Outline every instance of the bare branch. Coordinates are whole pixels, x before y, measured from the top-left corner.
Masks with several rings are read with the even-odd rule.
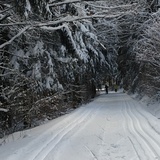
[[[0,27],[8,26],[19,25],[30,25],[32,23],[28,22],[16,22],[14,23],[2,24],[0,24]]]
[[[0,45],[0,49],[6,46],[7,45],[8,45],[18,37],[22,34],[28,29],[32,26],[27,26],[23,28],[18,34],[13,37],[8,41]]]
[[[0,20],[0,22],[1,22],[9,17],[11,15],[6,14],[8,15],[4,15]]]
[[[0,12],[0,14],[1,14],[8,11],[8,10],[12,10],[10,9],[14,8],[14,6],[9,8],[8,8]]]
[[[6,67],[0,66],[0,68],[4,69],[14,72],[16,71],[12,69]]]

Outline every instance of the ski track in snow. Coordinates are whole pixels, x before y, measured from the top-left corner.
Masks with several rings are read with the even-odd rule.
[[[44,142],[42,146],[33,151],[32,152],[29,156],[23,158],[23,160],[41,160],[45,159],[45,158],[51,150],[53,150],[58,144],[65,136],[68,133],[79,125],[83,122],[85,122],[86,118],[91,114],[91,112],[90,110],[86,111],[88,112],[84,111],[78,115],[79,112],[76,112],[74,116],[71,120],[75,120],[72,122],[71,122],[62,129],[48,141]],[[33,141],[29,144],[30,148],[32,148],[32,144],[34,146],[36,146],[36,143],[39,143],[39,139],[40,141],[45,135],[45,133],[49,133],[48,132],[53,129],[51,128],[50,128],[41,136],[37,138],[37,139]],[[19,160],[21,160],[21,157],[23,157],[23,151],[21,155],[19,155]],[[28,146],[25,147],[20,150],[27,150]],[[11,156],[11,157],[6,160],[12,160],[13,156]],[[70,116],[69,118],[71,118]],[[76,119],[73,119],[74,118]]]
[[[67,134],[73,130],[75,130],[75,132],[77,132],[76,129],[78,129],[79,128],[81,124],[86,123],[85,121],[88,119],[90,119],[92,112],[93,111],[89,111],[82,114],[82,115],[78,117],[75,121],[67,126],[57,134],[54,138],[49,141],[50,142],[46,144],[42,149],[35,157],[36,158],[32,158],[32,160],[44,160],[47,156],[60,142],[61,141],[64,139]]]
[[[41,160],[45,159],[45,158],[58,144],[68,133],[83,122],[85,121],[86,117],[88,117],[88,113],[84,113],[86,114],[83,114],[79,117],[72,123],[68,125],[57,134],[51,139],[50,140],[38,153],[34,158],[31,159],[33,160]]]
[[[160,131],[155,126],[155,118],[148,112],[144,110],[140,104],[124,93],[113,93],[113,92],[107,95],[103,93],[92,102],[78,109],[67,115],[63,116],[52,125],[52,120],[46,128],[44,124],[44,131],[42,132],[43,127],[38,131],[32,135],[32,129],[30,132],[31,136],[28,137],[28,141],[24,138],[11,142],[7,143],[4,145],[0,146],[0,160],[68,160],[66,159],[73,160],[160,160]],[[17,145],[14,150],[14,143]],[[6,149],[6,153],[3,149],[4,146]],[[7,151],[7,147],[12,149]],[[24,145],[23,142],[27,142]]]
[[[133,104],[133,102],[126,102],[125,111],[125,116],[127,116],[126,121],[127,123],[128,119],[130,121],[127,125],[130,133],[139,144],[140,147],[146,157],[140,157],[143,155],[139,155],[137,149],[136,151],[139,158],[140,159],[150,159],[148,160],[160,159],[160,137],[158,133],[154,130],[153,129],[146,119],[146,117],[142,116],[138,110],[137,109],[136,105]],[[135,145],[134,148],[136,148]],[[134,146],[134,143],[133,144]]]

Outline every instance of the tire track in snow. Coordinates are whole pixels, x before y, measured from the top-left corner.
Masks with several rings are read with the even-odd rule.
[[[147,133],[145,133],[145,132],[142,128],[139,120],[133,113],[131,110],[131,106],[129,104],[127,108],[127,113],[130,117],[133,123],[134,129],[136,133],[138,140],[140,140],[144,146],[145,146],[147,147],[142,147],[146,150],[145,153],[149,155],[147,156],[151,158],[149,159],[151,160],[159,158],[159,155],[157,150],[158,148],[157,149],[158,146],[157,145],[150,136],[149,137]],[[151,154],[148,154],[149,153]]]
[[[132,141],[131,145],[132,145],[135,152],[135,153],[140,160],[148,159],[149,160],[148,156],[147,156],[145,151],[137,137],[138,137],[138,135],[134,127],[133,122],[133,121],[129,115],[127,111],[127,102],[124,100],[125,101],[124,106],[124,111],[122,111],[122,113],[124,116],[126,124],[126,128],[131,136],[132,138],[133,136],[134,141],[134,143],[132,139],[131,143]],[[130,136],[129,139],[130,140],[131,140]],[[137,146],[138,148],[136,151]],[[141,154],[142,152],[143,154],[143,155]]]
[[[30,160],[43,160],[48,156],[51,151],[52,151],[57,147],[61,140],[65,138],[65,135],[66,137],[68,133],[69,133],[74,129],[75,129],[84,122],[88,119],[89,115],[92,115],[92,110],[87,111],[89,112],[84,112],[86,113],[82,115],[76,120],[72,123],[70,124],[58,133],[51,139],[50,140],[39,152],[35,157]],[[101,107],[97,108],[98,109]]]

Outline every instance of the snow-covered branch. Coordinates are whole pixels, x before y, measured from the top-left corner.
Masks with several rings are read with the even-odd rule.
[[[6,46],[7,45],[11,44],[14,40],[22,34],[28,29],[32,26],[27,26],[23,28],[18,34],[13,37],[8,41],[0,45],[0,49]]]
[[[1,11],[0,10],[0,14],[2,14],[14,8],[14,6],[12,7],[10,7]]]
[[[105,19],[115,18],[119,16],[120,16],[120,14],[123,14],[121,13],[119,14],[111,15],[98,15],[84,16],[80,17],[76,16],[68,16],[64,17],[59,20],[54,21],[50,21],[42,23],[40,22],[36,22],[32,23],[32,26],[33,27],[39,27],[43,26],[56,25],[67,22],[71,22],[85,19],[100,18],[107,18]],[[16,23],[0,24],[0,26],[6,26],[21,25],[28,25],[30,24],[31,26],[31,23],[29,22],[16,22]]]
[[[118,9],[116,10],[121,9],[131,9],[132,7],[136,7],[139,5],[137,3],[124,5],[113,6],[107,7],[102,6],[94,5],[90,3],[85,3],[88,4],[90,6],[95,7],[93,8],[105,9],[109,10]]]
[[[55,6],[64,5],[64,4],[69,4],[69,3],[78,3],[78,2],[81,2],[82,0],[68,0],[69,1],[59,2],[59,3],[53,3],[53,2],[49,4],[49,7],[55,7]],[[53,3],[53,4],[52,3]]]
[[[70,4],[82,2],[86,2],[91,1],[92,3],[92,0],[65,0],[64,2],[60,2],[56,3],[54,1],[50,2],[49,7],[53,7],[62,5],[66,4]],[[94,2],[98,1],[99,0],[94,0]],[[54,3],[53,4],[53,2],[54,2]]]
[[[100,18],[105,18],[105,19],[109,18],[107,19],[111,18],[115,18],[121,15],[119,14],[115,15],[107,15],[109,16],[105,15],[98,15],[86,16],[82,17],[72,16],[65,17],[59,20],[55,21],[49,21],[46,23],[39,23],[32,26],[36,27],[37,25],[37,27],[46,26],[53,25],[57,25],[62,23],[69,22],[77,21],[85,19]]]
[[[0,17],[0,22],[1,22],[9,17],[11,15],[2,15],[4,16]]]
[[[27,30],[30,29],[35,29],[31,26],[27,26],[23,28],[18,34],[13,37],[8,41],[0,45],[0,49],[6,46],[7,45],[11,44],[12,42]],[[41,29],[53,31],[58,30],[64,27],[65,25],[64,23],[63,25],[56,27],[48,27],[44,25],[45,26],[41,25],[40,27]]]
[[[63,24],[63,25],[56,27],[49,27],[45,26],[39,27],[42,29],[50,31],[53,31],[61,29],[64,27],[65,27],[66,24]]]

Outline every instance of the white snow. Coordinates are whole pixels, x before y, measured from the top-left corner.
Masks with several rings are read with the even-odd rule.
[[[52,27],[42,26],[41,29],[52,31],[55,31],[60,29],[66,26],[65,24],[57,27]]]
[[[24,13],[26,18],[28,18],[28,13],[31,12],[31,6],[29,1],[27,0],[26,0],[25,13]]]
[[[34,48],[33,49],[32,54],[35,56],[43,56],[44,50],[44,43],[42,41],[38,41]]]
[[[112,92],[106,94],[103,92],[90,103],[86,104],[66,115],[60,117],[45,124],[35,128],[13,134],[0,140],[1,144],[0,149],[0,160],[160,160],[160,127],[159,122],[160,120],[155,117],[144,109],[140,103],[136,101],[126,94],[121,92],[116,93]]]
[[[41,68],[41,64],[39,60],[38,61],[38,62],[33,65],[32,77],[36,77],[34,78],[39,79],[41,78],[41,71],[40,73]]]
[[[53,85],[54,81],[50,76],[48,77],[46,77],[46,87],[47,89],[51,89],[52,87],[51,86]]]
[[[156,95],[155,93],[155,96],[151,97],[149,97],[145,95],[146,96],[141,97],[136,93],[133,95],[132,96],[133,98],[139,101],[144,108],[152,114],[159,119],[160,119],[160,100],[159,96],[160,98],[160,94],[158,91]]]
[[[8,112],[9,110],[4,108],[0,108],[0,111],[4,112]],[[1,106],[1,102],[0,104]]]

